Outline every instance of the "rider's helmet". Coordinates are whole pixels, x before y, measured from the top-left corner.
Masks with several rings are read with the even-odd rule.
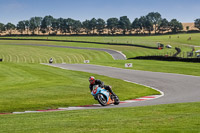
[[[91,76],[90,78],[89,76],[89,80],[90,84],[94,84],[95,82],[95,77]]]

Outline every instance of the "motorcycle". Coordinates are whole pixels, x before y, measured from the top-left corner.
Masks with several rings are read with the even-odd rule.
[[[111,104],[118,105],[120,102],[119,98],[117,96],[113,96],[109,91],[104,88],[99,87],[98,85],[94,85],[93,88],[92,92],[91,93],[94,97],[95,100],[99,100],[97,101],[103,106],[105,106]]]

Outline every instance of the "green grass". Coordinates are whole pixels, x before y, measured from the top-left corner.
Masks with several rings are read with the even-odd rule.
[[[198,63],[180,62],[161,61],[147,60],[126,60],[122,61],[123,60],[119,61],[113,61],[97,62],[94,64],[110,66],[115,67],[126,69],[140,70],[147,71],[159,72],[172,73],[182,74],[189,75],[200,76],[200,64]],[[125,63],[132,63],[133,65],[133,67],[131,68],[125,68]]]
[[[83,63],[84,59],[89,59],[92,65],[93,64],[111,66],[115,67],[124,68],[124,63],[133,63],[133,68],[128,69],[150,71],[159,72],[176,73],[183,74],[200,76],[200,72],[199,63],[172,62],[158,61],[136,60],[114,61],[111,56],[106,53],[97,51],[95,52],[87,50],[79,50],[58,48],[46,47],[11,45],[3,44],[5,45],[0,45],[0,58],[3,57],[4,63],[0,63],[2,71],[0,78],[1,84],[0,83],[1,92],[3,91],[1,99],[1,106],[0,112],[8,112],[20,110],[45,108],[55,108],[60,106],[58,105],[68,106],[81,104],[81,105],[93,103],[93,101],[83,101],[82,104],[78,98],[76,102],[72,99],[71,103],[66,102],[66,96],[61,92],[65,91],[65,86],[69,85],[71,84],[63,85],[63,84],[67,78],[72,75],[66,75],[61,81],[59,74],[54,77],[55,73],[51,73],[55,69],[49,69],[47,73],[43,73],[38,63],[46,63],[50,57],[54,58],[55,63]],[[127,94],[120,97],[121,100],[129,99],[150,94],[147,90],[140,89],[140,91],[136,90],[130,89]],[[122,47],[122,51],[126,50],[129,51],[134,51],[138,52],[144,50],[143,48],[127,47]],[[43,79],[49,79],[49,77],[53,77],[56,78],[49,81],[45,80],[40,80],[40,76]],[[86,83],[84,89],[88,86],[86,79],[90,76],[88,73],[84,80]],[[54,92],[56,91],[54,89],[62,88],[58,94]],[[117,82],[113,82],[111,83],[106,83],[112,85],[117,86]],[[120,88],[127,88],[127,84],[125,87],[122,84]],[[32,74],[28,72],[32,72],[34,70],[39,70]],[[34,92],[33,98],[29,97],[32,93]],[[57,81],[62,85],[57,86]],[[15,88],[16,93],[10,88]],[[31,99],[26,102],[22,104],[27,99]],[[66,93],[71,95],[71,91]],[[43,95],[47,94],[46,99]],[[52,95],[56,98],[51,99]],[[136,95],[127,95],[133,93]],[[7,82],[3,81],[7,78]],[[61,99],[56,97],[61,96]],[[77,45],[83,45],[78,43],[77,43]],[[116,93],[122,93],[118,92],[116,89]],[[137,91],[141,94],[138,95]],[[38,88],[35,91],[34,88]],[[3,72],[9,72],[7,73],[2,73]],[[20,43],[22,42],[14,41]],[[20,69],[15,69],[19,67]],[[48,74],[50,70],[50,75]],[[17,73],[20,77],[18,75],[16,79]],[[33,42],[29,42],[30,44]],[[100,79],[103,77],[99,77]],[[90,98],[87,100],[91,100]],[[54,96],[56,94],[58,95]]]
[[[75,43],[69,42],[71,43],[59,42],[44,42],[46,43],[60,45],[76,46],[83,47],[91,47],[104,48],[108,48],[117,50],[121,51],[125,54],[126,54],[128,58],[137,56],[150,55],[157,55],[161,54],[163,55],[167,54],[169,55],[173,55],[176,51],[174,48],[177,47],[181,48],[182,52],[179,56],[186,57],[187,53],[192,51],[193,46],[200,46],[199,42],[200,40],[200,33],[195,33],[193,34],[182,34],[170,35],[150,36],[117,36],[111,37],[113,36],[101,37],[103,36],[97,37],[89,37],[65,36],[41,37],[43,36],[37,37],[6,37],[7,38],[14,38],[21,39],[19,38],[28,39],[41,39],[58,40],[68,40],[79,41],[98,42],[111,43],[132,44],[143,45],[147,46],[156,47],[158,42],[165,44],[170,44],[173,48],[169,49],[165,48],[164,50],[155,50],[143,48],[134,47],[105,45],[99,44],[79,43]],[[192,37],[192,40],[186,40],[190,37]],[[200,47],[196,47],[195,50],[196,50],[200,49]],[[41,41],[40,41],[40,43],[45,43]],[[5,38],[5,37],[1,37],[1,38]],[[22,43],[25,41],[21,41]],[[168,37],[171,36],[171,38]]]
[[[0,82],[1,80],[0,89],[0,112],[6,112],[21,111],[30,110],[43,109],[63,107],[92,104],[97,103],[93,98],[89,90],[89,85],[88,78],[92,74],[81,72],[71,71],[38,64],[18,63],[20,64],[12,63],[0,63]],[[104,83],[108,85],[112,85],[114,92],[118,95],[121,100],[125,100],[143,96],[150,95],[158,94],[160,93],[147,87],[142,86],[131,83],[126,82],[122,80],[107,77],[93,74],[96,78],[101,79]]]
[[[16,45],[7,45],[12,42],[8,41],[6,44],[4,41],[4,43],[0,45],[0,58],[3,58],[4,63],[5,62],[20,63],[47,63],[50,57],[53,57],[54,61],[54,63],[83,63],[85,59],[86,60],[90,60],[91,65],[92,64],[103,65],[116,67],[125,68],[124,65],[126,63],[133,63],[133,68],[128,68],[130,69],[139,70],[154,71],[159,72],[176,73],[183,74],[200,76],[200,72],[199,63],[176,62],[161,61],[143,60],[113,60],[113,58],[107,53],[99,51],[84,50],[72,49],[60,48],[48,47],[44,47]],[[151,53],[156,52],[160,52],[159,50],[155,50],[133,47],[124,46],[126,47],[118,46],[116,46],[115,49],[123,51],[127,56],[128,57],[139,55],[144,55],[151,52]],[[74,43],[74,45],[85,45],[78,43]],[[21,41],[15,41],[15,43],[21,43]],[[30,44],[35,42],[26,42]],[[68,45],[68,43],[64,43],[63,45]],[[52,45],[53,43],[54,42],[49,43]],[[56,45],[60,45],[62,44],[58,44]]]
[[[38,132],[59,133],[88,133],[92,132],[101,133],[122,133],[145,132],[151,133],[160,132],[174,132],[178,132],[199,133],[200,129],[200,113],[199,102],[195,103],[188,103],[178,104],[160,105],[154,106],[136,107],[107,109],[91,110],[85,110],[53,112],[39,113],[24,114],[10,115],[6,115],[0,116],[0,124],[1,132],[12,133],[12,132],[19,133],[34,133]]]
[[[0,44],[2,45],[21,44],[41,44],[54,45],[65,46],[82,47],[87,47],[104,48],[111,49],[120,51],[124,53],[127,57],[128,58],[139,56],[154,55],[165,55],[167,54],[172,56],[176,51],[174,48],[170,49],[164,48],[166,49],[161,50],[155,49],[150,49],[137,47],[129,46],[124,46],[106,45],[101,44],[83,43],[65,42],[57,42],[47,41],[49,42],[43,41],[33,41],[11,40],[0,40]],[[186,53],[191,51],[191,47],[190,47],[183,45],[174,44],[173,47],[180,47],[182,51],[183,52],[179,55],[183,57],[183,54],[185,58],[186,56],[188,54]],[[197,47],[196,50],[198,49]]]
[[[113,60],[112,56],[107,53],[99,51],[84,50],[72,49],[61,48],[49,47],[39,46],[41,47],[33,46],[29,46],[13,45],[4,44],[0,45],[0,58],[4,58],[3,59],[4,62],[23,63],[47,63],[51,57],[54,59],[54,63],[82,63],[85,61],[83,60],[97,61],[102,60],[103,57],[105,61],[106,60]]]
[[[74,50],[70,49],[54,48],[31,46],[16,46],[7,44],[37,44],[60,45],[68,46],[89,47],[107,48],[121,51],[129,57],[133,57],[143,55],[161,54],[167,52],[174,52],[174,49],[155,50],[135,47],[123,46],[113,46],[96,44],[57,42],[33,41],[6,41],[0,40],[0,58],[4,58],[4,62],[0,62],[0,112],[6,112],[45,109],[81,105],[92,104],[97,103],[90,94],[88,84],[87,78],[92,75],[88,73],[65,70],[39,64],[42,62],[48,62],[49,57],[53,57],[57,63],[83,63],[83,59],[89,59],[92,64],[103,65],[124,68],[124,63],[133,63],[133,68],[127,68],[129,69],[161,72],[176,73],[200,76],[199,63],[174,62],[142,60],[135,60],[117,61],[113,60],[111,56],[104,52],[95,52],[87,50]],[[121,108],[113,109],[85,110],[38,113],[10,115],[0,115],[0,132],[17,132],[21,133],[26,132],[100,132],[118,133],[125,132],[200,132],[200,110],[199,103],[190,103],[163,105],[140,107]],[[120,40],[122,44],[128,41],[139,44],[152,46],[159,42],[166,44],[169,43],[174,46],[181,47],[183,51],[191,51],[191,47],[184,44],[195,45],[199,45],[199,34],[182,34],[180,35],[172,35],[171,41],[167,36],[135,37],[72,37],[63,37],[63,39],[68,39],[98,41],[102,38],[104,42],[111,40],[111,41]],[[123,100],[134,98],[146,95],[157,94],[159,93],[146,87],[130,83],[117,79],[91,74],[102,80],[107,84],[112,85],[114,92]],[[192,35],[192,41],[187,41],[187,37]]]
[[[156,47],[157,42],[163,43],[166,44],[184,44],[200,46],[200,44],[198,43],[200,40],[199,35],[200,37],[200,33],[193,33],[189,34],[181,34],[167,35],[149,36],[113,36],[105,36],[95,37],[91,36],[87,37],[83,36],[84,37],[78,36],[42,36],[38,37],[38,36],[33,37],[27,36],[23,37],[17,36],[19,37],[0,37],[3,38],[10,38],[21,39],[19,38],[26,39],[39,39],[58,40],[65,40],[82,41],[97,42],[114,43],[133,44],[139,44],[149,46],[154,46]],[[193,38],[190,40],[188,40],[189,37]],[[171,38],[169,37],[170,35],[171,37]]]

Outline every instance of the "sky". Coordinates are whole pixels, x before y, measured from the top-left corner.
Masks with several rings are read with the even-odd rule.
[[[71,18],[77,20],[84,21],[87,19],[89,20],[93,18],[101,18],[105,20],[105,21],[109,18],[114,17],[119,18],[122,16],[126,16],[130,19],[131,23],[135,18],[139,18],[146,15],[151,12],[159,12],[162,18],[166,18],[169,21],[174,18],[183,23],[190,22],[194,22],[195,19],[200,18],[200,0],[0,0],[0,23],[6,24],[9,22],[16,24],[20,21],[24,20],[28,20],[32,17],[43,17],[47,15],[51,15],[55,18]]]

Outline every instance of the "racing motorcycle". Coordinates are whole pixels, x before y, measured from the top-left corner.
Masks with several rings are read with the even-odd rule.
[[[93,88],[92,92],[91,93],[94,97],[95,100],[99,100],[97,101],[103,106],[105,106],[111,104],[118,105],[120,102],[119,98],[117,96],[113,96],[109,91],[104,88],[99,87],[98,85],[94,85]]]

